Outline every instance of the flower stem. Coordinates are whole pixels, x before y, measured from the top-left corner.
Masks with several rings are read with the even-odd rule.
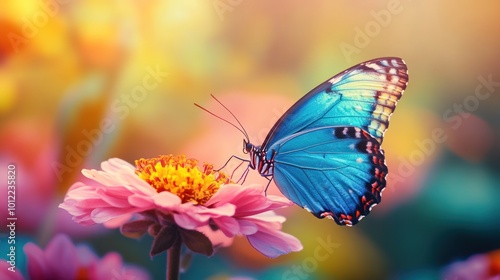
[[[174,243],[168,250],[167,263],[167,272],[166,279],[169,280],[175,280],[179,279],[180,265],[180,258],[181,252],[182,240],[179,235],[177,239]]]

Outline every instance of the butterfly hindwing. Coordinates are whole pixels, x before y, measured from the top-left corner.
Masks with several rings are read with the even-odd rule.
[[[281,117],[268,134],[262,146],[265,149],[281,139],[298,132],[308,129],[327,126],[356,126],[368,132],[378,141],[382,143],[384,133],[388,126],[390,117],[408,82],[408,73],[406,65],[402,59],[393,57],[375,59],[358,64],[336,75],[313,89],[295,104]]]
[[[381,200],[381,192],[386,185],[385,177],[387,173],[387,169],[383,152],[378,141],[367,132],[359,128],[350,126],[341,127],[328,126],[308,129],[284,138],[272,145],[270,149],[276,152],[274,160],[274,181],[282,193],[296,204],[310,211],[319,218],[329,217],[335,220],[339,225],[353,225],[370,212],[371,208]]]

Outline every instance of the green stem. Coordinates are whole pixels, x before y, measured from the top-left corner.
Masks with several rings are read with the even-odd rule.
[[[182,244],[182,240],[180,236],[179,235],[177,239],[174,243],[168,250],[167,263],[167,272],[166,279],[169,280],[175,280],[179,279],[180,265],[181,248]]]

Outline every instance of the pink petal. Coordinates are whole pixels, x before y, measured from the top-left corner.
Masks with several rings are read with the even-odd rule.
[[[83,168],[82,173],[84,176],[105,186],[112,186],[116,185],[116,180],[109,174],[105,172],[99,171],[94,169],[88,170],[89,169],[84,169]]]
[[[106,222],[103,223],[106,228],[117,228],[129,221],[132,217],[134,215],[130,214],[126,214],[126,215],[119,216],[111,219]]]
[[[124,266],[122,258],[119,254],[113,252],[105,255],[99,262],[94,265],[94,279],[105,279],[109,279],[138,280],[146,280],[150,279],[149,275],[144,271],[140,269]]]
[[[214,219],[215,223],[222,232],[228,237],[233,237],[238,234],[241,230],[240,231],[240,226],[237,220],[231,217],[230,217],[225,216]]]
[[[0,279],[17,280],[24,280],[24,278],[23,276],[17,268],[14,273],[8,269],[12,266],[4,260],[0,262]]]
[[[273,211],[267,211],[256,215],[251,215],[253,216],[246,218],[248,219],[263,222],[267,222],[270,224],[278,224],[280,225],[286,221],[286,217],[278,215]],[[278,228],[281,229],[281,226]]]
[[[34,244],[30,243],[25,245],[24,250],[28,259],[28,274],[32,279],[49,278],[65,279],[66,278],[75,276],[77,268],[77,258],[76,249],[66,235],[56,235],[49,243],[44,251]]]
[[[230,203],[235,200],[241,197],[247,197],[253,194],[254,195],[256,194],[262,196],[261,194],[263,193],[264,187],[259,185],[253,185],[245,187],[240,185],[232,184],[227,184],[221,186],[219,190],[214,195],[206,204],[207,206],[214,205]]]
[[[101,194],[100,197],[104,205],[100,205],[100,207],[108,207],[123,208],[127,208],[131,206],[128,200],[128,196],[126,198],[122,197],[114,196],[107,194]],[[132,194],[129,195],[130,197]]]
[[[68,190],[68,192],[71,191],[75,191],[83,187],[87,187],[86,185],[81,182],[77,182],[73,184]]]
[[[96,274],[100,276],[99,280],[100,279],[113,279],[111,272],[114,270],[120,269],[123,265],[122,258],[119,254],[115,253],[107,253],[100,261],[96,267]]]
[[[220,217],[226,216],[230,217],[230,216],[234,215],[236,207],[231,204],[225,204],[218,207],[212,208],[208,208],[204,206],[195,205],[191,203],[184,203],[177,208],[178,212],[174,214],[174,218],[177,224],[182,227],[188,229],[194,229],[201,226],[206,225],[210,219],[214,219]]]
[[[206,204],[210,207],[221,207],[224,205],[233,205],[237,207],[233,217],[238,221],[238,226],[231,224],[230,220],[222,218],[215,218],[214,221],[227,236],[231,237],[239,233],[247,236],[248,240],[255,248],[268,257],[274,257],[294,251],[302,250],[302,246],[299,240],[291,235],[281,232],[282,223],[287,219],[285,217],[275,214],[272,210],[285,207],[292,205],[292,202],[283,197],[277,196],[265,196],[263,192],[264,188],[259,185],[254,185],[243,187],[236,185],[224,185],[219,190]]]
[[[89,247],[82,245],[79,246],[71,245],[76,248],[76,253],[78,256],[78,260],[77,260],[79,268],[84,267],[89,267],[93,266],[100,261],[99,260],[99,259],[95,254]]]
[[[258,228],[256,224],[248,220],[238,220],[241,234],[246,235],[250,235],[255,234],[258,230]]]
[[[199,207],[198,206],[199,210],[196,212],[201,215],[208,215],[212,217],[227,216],[232,216],[234,215],[236,210],[236,206],[231,204],[225,204],[218,207],[213,208]]]
[[[142,209],[119,208],[107,207],[105,208],[104,207],[95,209],[91,212],[91,216],[92,220],[96,223],[104,223],[109,221],[112,219],[119,218],[122,216],[129,215],[132,213],[141,211]]]
[[[207,224],[207,222],[203,223],[198,220],[194,219],[191,215],[184,213],[174,213],[174,219],[177,225],[183,228],[192,230]]]
[[[137,193],[130,189],[129,189],[124,186],[109,186],[105,187],[100,187],[95,189],[95,190],[99,196],[100,197],[104,195],[111,197],[117,197],[115,198],[125,199],[129,196],[135,193]]]
[[[214,247],[218,247],[218,246],[222,247],[226,247],[230,246],[233,242],[233,238],[232,237],[228,237],[221,231],[220,230],[214,231],[210,228],[208,225],[195,229],[205,234],[210,240],[214,246]]]
[[[50,269],[46,263],[46,260],[44,256],[44,253],[39,247],[32,243],[27,243],[23,248],[25,253],[28,260],[27,265],[27,270],[29,275],[37,275],[41,277],[50,275]]]
[[[284,197],[276,196],[264,196],[264,187],[260,185],[251,185],[243,187],[239,185],[229,184],[227,185],[223,185],[215,195],[207,202],[206,206],[217,206],[225,204],[232,204],[237,206],[235,216],[250,216],[270,210],[286,207],[292,205],[293,203]]]
[[[66,196],[63,203],[61,203],[59,207],[66,210],[73,216],[73,220],[82,224],[107,223],[107,226],[117,226],[116,221],[124,221],[129,218],[134,213],[150,210],[154,208],[154,198],[158,193],[148,184],[139,178],[135,173],[135,168],[131,165],[124,161],[119,159],[111,159],[102,163],[102,171],[94,170],[83,170],[82,174],[96,182],[85,184],[80,182],[73,184]],[[177,196],[171,194],[170,200],[161,202],[160,204],[171,208],[181,203]]]
[[[69,238],[65,235],[59,234],[54,237],[48,244],[45,249],[45,259],[47,260],[47,264],[49,268],[52,272],[54,277],[58,279],[62,279],[71,275],[76,275],[77,269],[77,257],[78,255],[75,248]]]
[[[87,215],[81,215],[79,216],[75,216],[71,219],[74,221],[78,223],[79,224],[87,226],[93,225],[97,224]]]
[[[75,247],[73,243],[64,235],[56,235],[49,243],[44,250],[31,243],[25,245],[24,250],[27,258],[29,279],[76,279],[78,269],[85,269],[85,279],[149,279],[148,274],[141,270],[123,267],[121,256],[116,253],[108,253],[103,259],[99,259],[88,247],[84,246]],[[10,277],[5,279],[15,279]]]
[[[132,195],[128,197],[128,202],[133,206],[139,208],[147,209],[150,208],[152,209],[154,206],[154,200],[152,197],[144,196],[145,195],[132,194]]]
[[[267,257],[274,258],[287,253],[300,251],[304,248],[301,243],[298,239],[291,235],[280,231],[259,231],[252,235],[246,236],[252,246]]]
[[[110,173],[120,173],[124,171],[133,172],[135,172],[135,166],[121,159],[117,158],[112,158],[108,160],[101,163],[101,167],[103,171]]]
[[[157,192],[146,182],[138,177],[135,173],[135,166],[134,166],[127,162],[117,158],[113,158],[101,163],[101,167],[104,172],[111,174],[117,184],[115,185],[122,185],[126,187],[133,186],[134,191],[142,193],[146,195],[152,195]]]
[[[90,197],[84,200],[70,199],[72,200],[68,199],[63,203],[66,204],[72,203],[74,210],[78,211],[82,211],[84,209],[93,209],[103,207],[107,207],[110,205],[106,201],[100,198],[94,197]],[[60,207],[64,209],[66,208]]]
[[[169,192],[164,191],[164,192],[157,193],[153,196],[153,200],[156,205],[160,207],[162,207],[168,210],[178,207],[181,203],[182,202],[180,198],[176,195]]]

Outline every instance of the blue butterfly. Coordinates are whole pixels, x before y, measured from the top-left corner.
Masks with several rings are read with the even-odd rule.
[[[381,144],[391,116],[407,85],[408,75],[406,64],[402,59],[394,57],[385,57],[367,61],[354,66],[334,76],[309,92],[290,108],[273,126],[261,146],[256,146],[244,139],[244,152],[250,154],[249,167],[258,171],[260,175],[274,181],[283,195],[319,218],[330,218],[340,225],[354,225],[370,212],[373,206],[381,202],[381,192],[385,187],[388,170]]]

